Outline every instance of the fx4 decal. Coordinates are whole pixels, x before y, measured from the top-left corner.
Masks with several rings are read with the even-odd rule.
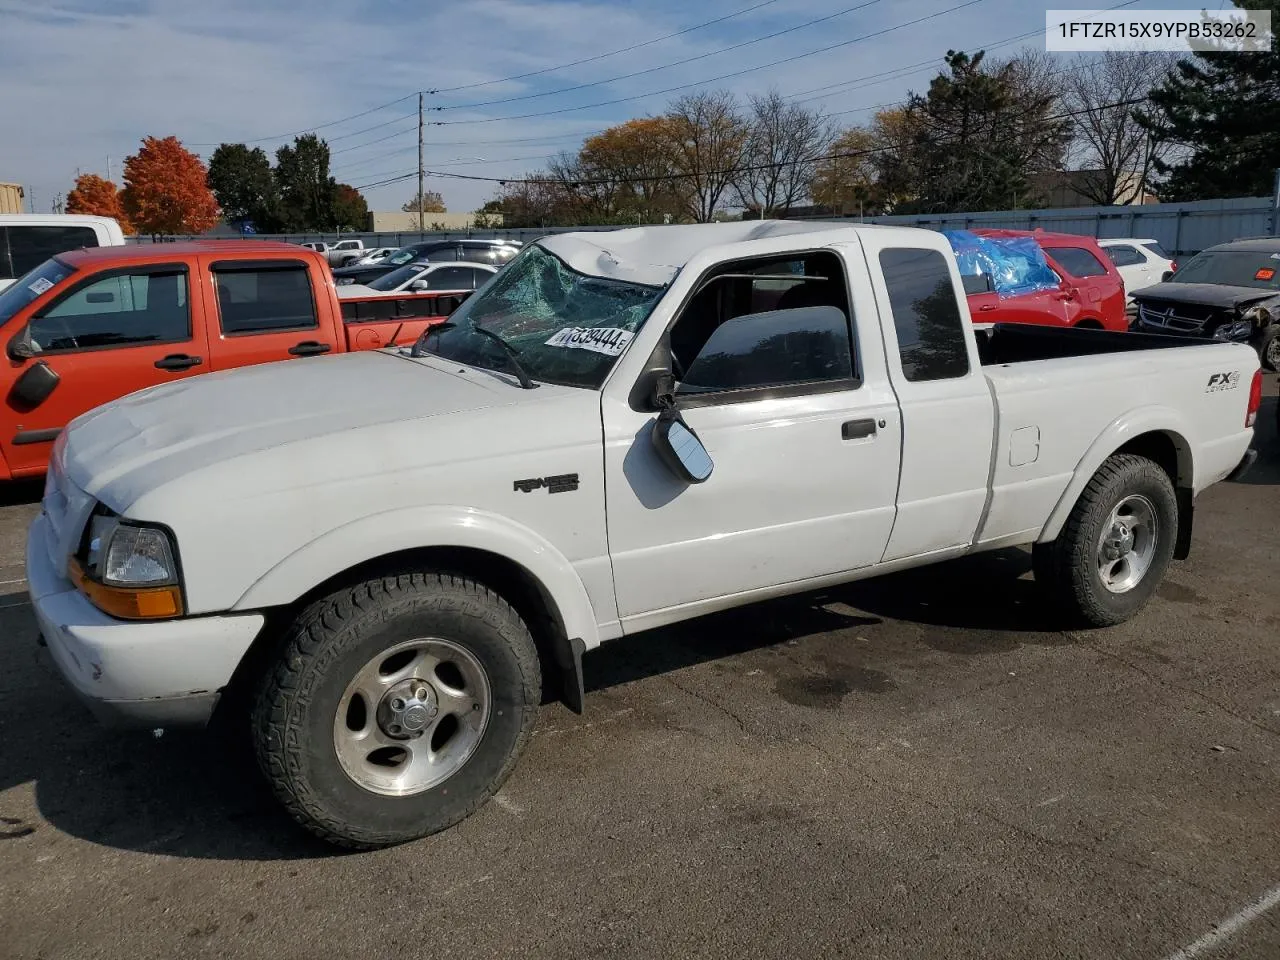
[[[1240,377],[1239,371],[1233,371],[1225,373],[1216,373],[1211,375],[1208,381],[1205,392],[1216,392],[1235,389],[1239,385]]]
[[[579,489],[579,477],[577,473],[513,481],[513,490],[528,493],[541,488],[546,488],[550,494],[575,491]]]

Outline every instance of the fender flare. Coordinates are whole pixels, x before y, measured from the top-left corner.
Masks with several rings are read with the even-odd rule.
[[[420,508],[398,509],[365,516],[326,532],[292,552],[251,585],[232,606],[232,610],[246,610],[291,604],[324,582],[360,564],[401,551],[434,547],[470,548],[493,553],[521,566],[540,584],[553,603],[570,640],[580,640],[583,649],[592,649],[600,643],[594,610],[585,587],[571,563],[553,545],[531,529],[499,515],[459,506],[429,506]]]
[[[1075,467],[1072,478],[1057,502],[1036,542],[1049,542],[1057,537],[1084,489],[1105,460],[1126,444],[1138,437],[1150,433],[1168,434],[1178,453],[1179,477],[1175,479],[1175,487],[1195,490],[1194,463],[1185,416],[1174,408],[1154,405],[1130,410],[1111,422],[1092,443]]]

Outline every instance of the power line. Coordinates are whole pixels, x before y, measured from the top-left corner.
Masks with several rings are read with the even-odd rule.
[[[862,150],[828,154],[792,160],[747,165],[725,170],[694,173],[677,173],[596,180],[567,180],[554,178],[488,177],[428,170],[425,174],[436,177],[503,184],[540,184],[574,186],[604,186],[678,180],[696,177],[722,177],[748,172],[817,163],[830,160],[862,157],[898,149],[893,146],[882,146]],[[1143,96],[1054,115],[1042,118],[1039,122],[1045,123],[1106,109],[1140,104],[1148,101],[1149,97]],[[362,185],[356,189],[367,189],[402,181],[417,176],[416,172]]]
[[[733,19],[780,1],[778,0],[763,0],[763,1],[724,16],[697,24],[666,35],[601,54],[525,73],[487,81],[478,82],[451,87],[431,89],[425,92],[432,95],[444,94],[534,77],[597,61],[653,45],[697,30]]]
[[[739,42],[723,48],[637,71],[604,79],[562,88],[555,90],[472,103],[430,107],[435,111],[471,109],[558,95],[609,84],[654,73],[706,59],[772,39],[876,5],[884,0],[864,0],[864,2],[806,22],[755,38]]]
[[[804,97],[804,95],[839,87],[849,87],[855,85],[875,85],[866,82],[894,79],[935,68],[937,61],[935,57],[910,65],[802,91],[788,95],[788,99],[802,98],[795,101],[801,103],[824,97]],[[505,138],[484,140],[432,141],[443,146],[467,146],[518,143],[554,143],[564,140],[590,137],[606,131],[600,129],[554,137]],[[848,109],[825,114],[832,117],[903,105],[908,100],[903,100]],[[983,51],[995,49],[1040,35],[1040,31],[1033,31],[1009,37],[981,47]],[[356,165],[387,158],[407,152],[407,148],[388,152],[357,161]],[[1105,9],[1114,10],[1133,5],[1138,0],[1124,0]],[[1070,71],[1070,66],[1053,72],[1051,76]],[[527,159],[549,159],[549,155]],[[1135,57],[1147,55],[1139,52],[1129,56]],[[517,162],[517,158],[509,158],[506,162]]]
[[[411,99],[416,96],[415,92],[381,105],[335,120],[314,125],[305,129],[269,136],[237,141],[236,142],[247,144],[261,143],[274,140],[279,140],[299,136],[373,114]],[[187,147],[218,147],[221,143],[187,143]]]
[[[302,130],[238,141],[245,144],[264,143],[270,141],[287,139],[334,126],[370,115],[412,99],[423,92],[434,95],[487,86],[555,72],[643,48],[739,17],[779,2],[779,0],[764,0],[729,14],[693,25],[668,34],[602,54],[508,77],[445,88],[440,88],[424,91],[415,91],[395,100],[334,120],[316,124]],[[218,147],[220,143],[187,143],[188,147]]]
[[[607,101],[521,115],[485,118],[468,120],[436,121],[432,124],[438,126],[500,122],[555,115],[587,109],[624,103],[700,86],[740,76],[771,67],[793,62],[888,34],[907,27],[914,26],[980,3],[986,0],[964,0],[964,2],[940,11],[848,40],[826,46],[815,50],[710,78],[646,93]]]

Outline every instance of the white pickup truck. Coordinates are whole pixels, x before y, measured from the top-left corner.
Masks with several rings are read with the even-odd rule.
[[[74,420],[56,444],[42,509],[28,533],[26,572],[42,636],[64,676],[101,717],[154,727],[209,720],[216,704],[246,718],[263,771],[284,804],[304,826],[339,845],[376,848],[438,831],[469,815],[500,787],[529,738],[544,691],[582,710],[582,654],[613,638],[746,603],[1012,545],[1033,544],[1035,576],[1068,623],[1114,625],[1145,605],[1173,558],[1187,555],[1195,495],[1247,466],[1261,384],[1258,357],[1249,346],[1134,334],[1006,326],[976,332],[947,239],[927,230],[768,221],[556,235],[531,244],[449,318],[411,346],[255,366],[148,388]]]

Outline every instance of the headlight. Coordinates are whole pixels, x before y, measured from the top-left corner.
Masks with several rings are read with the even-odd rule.
[[[148,619],[180,616],[184,611],[184,600],[180,582],[176,547],[169,532],[163,527],[120,518],[104,507],[99,507],[92,517],[82,548],[69,564],[69,571],[76,584],[97,607],[110,615],[125,619]]]
[[[1252,307],[1245,311],[1242,315],[1243,320],[1256,323],[1259,325],[1266,325],[1270,320],[1270,314],[1267,308],[1261,305]]]
[[[1247,340],[1252,332],[1252,324],[1248,321],[1230,321],[1219,326],[1213,331],[1212,338],[1219,340]]]

